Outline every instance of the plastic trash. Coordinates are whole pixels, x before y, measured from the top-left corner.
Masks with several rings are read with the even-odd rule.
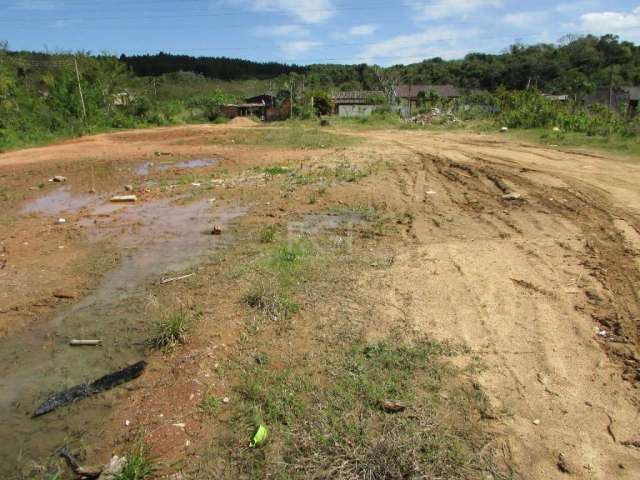
[[[266,442],[268,435],[268,431],[266,426],[260,425],[253,436],[249,446],[252,448],[260,447]]]

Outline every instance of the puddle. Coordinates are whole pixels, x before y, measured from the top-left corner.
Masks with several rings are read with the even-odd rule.
[[[329,232],[342,231],[349,231],[353,230],[355,226],[360,225],[364,223],[363,219],[356,213],[341,214],[308,214],[303,216],[301,220],[297,221],[292,221],[288,223],[288,231],[295,234],[316,235]]]
[[[152,169],[160,171],[165,171],[171,169],[191,169],[200,168],[217,165],[220,159],[216,157],[213,158],[202,158],[194,159],[173,163],[164,163],[146,162],[138,166],[135,171],[137,176],[145,176],[149,174]]]
[[[76,213],[85,208],[98,208],[105,203],[105,199],[96,195],[72,193],[66,188],[59,188],[48,193],[31,201],[27,202],[21,211],[24,214],[29,214],[58,215],[64,213]],[[110,211],[118,210],[121,206],[111,204],[106,209]]]
[[[88,236],[95,240],[110,239],[121,248],[122,258],[119,266],[104,275],[93,293],[47,321],[35,322],[28,328],[13,335],[0,339],[0,426],[0,478],[16,478],[22,474],[31,479],[33,461],[47,459],[66,442],[76,448],[82,445],[86,452],[89,463],[98,456],[108,457],[110,452],[100,444],[103,419],[108,419],[112,403],[127,396],[127,390],[121,387],[36,419],[29,418],[35,408],[48,394],[104,375],[141,359],[144,354],[142,343],[147,336],[146,285],[164,275],[184,272],[210,259],[221,242],[231,241],[230,235],[216,236],[205,234],[212,224],[226,224],[246,213],[244,208],[215,208],[206,200],[184,204],[168,199],[129,206],[108,217],[86,225]],[[58,213],[62,202],[67,209],[89,208],[93,202],[69,200],[68,192],[56,191],[54,199],[39,203],[36,212]],[[67,346],[70,338],[92,338],[104,340],[101,347],[74,348]]]

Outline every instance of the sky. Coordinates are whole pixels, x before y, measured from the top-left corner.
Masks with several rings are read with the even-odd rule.
[[[640,0],[541,0],[535,1],[513,0],[159,0],[0,0],[0,40],[7,40],[11,50],[82,51],[134,54],[164,52],[203,56],[223,56],[261,61],[275,61],[300,64],[319,63],[373,63],[383,65],[415,62],[434,57],[449,59],[461,58],[469,52],[498,53],[513,43],[557,42],[567,34],[617,34],[623,39],[640,43]]]

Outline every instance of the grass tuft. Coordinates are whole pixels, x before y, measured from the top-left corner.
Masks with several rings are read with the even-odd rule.
[[[207,416],[212,417],[216,414],[221,404],[221,400],[211,393],[207,392],[203,396],[198,406],[200,411]]]
[[[276,231],[275,227],[271,226],[267,226],[260,231],[259,236],[259,241],[263,244],[267,244],[274,243],[276,239]]]
[[[146,449],[144,444],[140,443],[131,450],[127,456],[127,462],[122,472],[114,477],[114,480],[143,480],[149,477],[154,471],[154,467],[152,462],[147,455]]]
[[[153,335],[150,341],[151,345],[155,348],[163,350],[169,350],[174,348],[179,344],[184,344],[191,325],[191,321],[190,316],[184,308],[180,308],[166,313],[161,314],[160,318],[153,324]]]
[[[245,304],[261,312],[266,316],[274,320],[286,320],[299,311],[299,305],[285,293],[274,289],[263,284],[259,284],[244,295],[242,299]]]

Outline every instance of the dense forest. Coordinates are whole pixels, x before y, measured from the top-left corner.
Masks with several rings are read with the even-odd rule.
[[[295,114],[303,118],[313,114],[309,108],[311,97],[329,99],[331,91],[362,89],[370,90],[387,89],[389,84],[453,84],[466,90],[479,89],[498,94],[482,99],[484,111],[519,111],[506,123],[516,126],[557,124],[572,125],[581,131],[600,132],[611,128],[611,117],[601,115],[596,129],[589,119],[568,117],[544,104],[537,104],[539,96],[505,99],[505,92],[526,90],[569,94],[577,100],[601,86],[640,85],[640,47],[612,35],[567,37],[557,44],[513,45],[502,53],[493,55],[472,53],[459,60],[428,59],[418,63],[384,68],[366,65],[314,65],[302,66],[277,63],[261,63],[221,57],[192,57],[162,53],[155,55],[123,56],[12,51],[7,43],[0,42],[0,149],[45,142],[51,139],[119,128],[219,120],[222,104],[266,92],[288,97],[293,89]],[[636,132],[624,126],[616,125],[616,131]]]
[[[464,59],[447,61],[440,58],[428,59],[416,64],[394,66],[389,69],[403,82],[417,84],[452,84],[465,88],[493,90],[499,87],[510,89],[523,89],[529,86],[554,93],[570,93],[593,90],[596,86],[607,85],[611,82],[620,85],[636,85],[640,83],[640,48],[632,43],[621,41],[614,35],[599,36],[567,36],[557,44],[514,45],[502,54],[488,54],[470,53]],[[156,55],[120,57],[138,76],[156,76],[179,71],[191,71],[210,79],[237,80],[273,78],[290,73],[304,74],[308,83],[315,88],[358,89],[377,89],[379,80],[372,67],[365,65],[311,65],[306,67],[274,63],[258,63],[238,59],[202,57],[193,57],[161,53]]]
[[[275,62],[261,63],[240,59],[234,59],[223,57],[194,57],[182,55],[173,55],[161,52],[156,55],[149,55],[129,56],[121,55],[120,60],[130,67],[134,74],[138,76],[160,76],[164,74],[181,71],[192,72],[211,78],[226,80],[233,80],[253,78],[260,79],[268,79],[293,72],[298,73],[305,73],[307,68],[294,65],[287,65]]]

